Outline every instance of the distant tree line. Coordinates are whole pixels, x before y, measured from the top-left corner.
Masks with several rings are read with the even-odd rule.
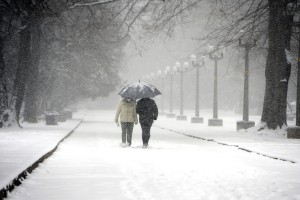
[[[108,95],[121,81],[118,73],[123,53],[122,48],[130,37],[130,31],[145,33],[153,31],[153,33],[170,32],[180,15],[202,0],[195,0],[188,2],[183,1],[121,0],[92,0],[88,1],[78,0],[22,0],[0,0],[0,120],[6,126],[17,124],[21,118],[29,122],[37,122],[38,116],[46,111],[61,110],[70,104],[84,98],[94,98]],[[144,26],[138,30],[132,30],[135,23]]]
[[[0,7],[0,121],[5,126],[10,126],[18,123],[21,118],[29,122],[37,122],[38,116],[46,111],[60,111],[68,105],[84,98],[95,98],[99,96],[107,96],[120,83],[119,70],[122,54],[122,47],[126,44],[126,39],[117,41],[123,31],[121,26],[116,28],[117,17],[112,23],[111,19],[116,11],[112,6],[101,4],[90,7],[70,7],[76,3],[70,1],[26,0],[0,0]]]

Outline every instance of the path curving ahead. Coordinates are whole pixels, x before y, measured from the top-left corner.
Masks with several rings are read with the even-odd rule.
[[[300,199],[300,168],[298,163],[281,162],[214,143],[200,140],[173,133],[170,131],[161,129],[153,126],[150,142],[150,148],[146,149],[141,148],[140,126],[134,126],[133,147],[120,148],[120,128],[108,120],[113,119],[113,113],[107,112],[95,112],[90,114],[72,136],[62,143],[56,152],[42,164],[17,188],[9,195],[8,200],[108,200],[124,200],[128,199],[145,200],[173,200],[226,199],[230,200],[239,199]]]

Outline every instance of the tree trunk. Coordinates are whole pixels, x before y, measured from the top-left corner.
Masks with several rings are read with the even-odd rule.
[[[14,84],[14,88],[12,101],[11,108],[13,114],[12,119],[12,123],[16,122],[19,123],[20,114],[25,92],[26,84],[29,68],[31,64],[31,56],[30,52],[31,48],[31,33],[30,22],[28,22],[28,24],[24,29],[20,31],[20,39],[19,52],[18,63],[18,67],[16,71],[16,76]]]
[[[298,51],[297,66],[298,66],[297,73],[297,88],[296,105],[296,126],[300,126],[300,37],[298,37]],[[300,29],[298,26],[298,31],[300,31]]]
[[[284,14],[285,8],[284,0],[269,0],[269,25],[268,29],[269,43],[267,60],[265,72],[266,81],[266,85],[263,110],[261,121],[266,124],[267,127],[271,129],[276,129],[277,127],[281,127],[286,124],[286,105],[287,85],[287,81],[286,70],[287,62],[285,52],[285,18]]]
[[[4,39],[3,37],[0,37],[0,122],[2,117],[1,117],[3,112],[8,108],[8,103],[6,87],[5,72],[5,63],[3,57]]]
[[[35,39],[32,39],[32,50],[31,48],[32,63],[30,67],[29,66],[28,80],[26,88],[25,106],[24,111],[24,121],[35,123],[39,120],[37,120],[38,106],[38,77],[39,73],[38,71],[40,62],[41,52],[41,42],[40,23],[38,18],[35,19],[31,21],[33,22],[32,26],[31,37]]]
[[[0,38],[0,127],[2,127],[4,122],[3,121],[3,117],[4,111],[8,109],[8,100],[6,84],[5,69],[5,64],[3,55],[4,43],[5,36],[1,35]],[[0,13],[0,21],[4,20],[3,19],[3,17]]]

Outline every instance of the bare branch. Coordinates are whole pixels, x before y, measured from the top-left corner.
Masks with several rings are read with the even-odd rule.
[[[68,8],[73,9],[77,7],[88,6],[100,5],[112,3],[119,1],[121,0],[100,0],[98,1],[86,3],[76,3]]]

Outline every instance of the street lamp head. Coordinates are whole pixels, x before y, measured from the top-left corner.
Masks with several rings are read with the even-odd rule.
[[[155,74],[153,73],[149,74],[151,75],[151,79],[155,79]]]
[[[212,53],[214,50],[214,46],[213,45],[209,45],[208,47],[207,45],[207,52]]]
[[[180,68],[181,65],[180,62],[176,62],[175,64],[176,68]]]
[[[180,67],[176,67],[176,71],[180,73],[183,73],[187,71],[189,64],[188,66],[188,62],[184,62],[184,64],[179,66]]]
[[[173,72],[176,72],[180,69],[176,66],[177,65],[173,66]]]
[[[220,48],[220,52],[221,54],[225,54],[226,49],[224,48],[226,47],[222,46]]]
[[[224,53],[221,51],[217,56],[218,59],[223,59],[224,57]]]
[[[165,70],[168,72],[169,70],[170,72],[170,66],[166,66]]]
[[[165,71],[164,70],[165,75],[169,75],[171,70],[170,66],[166,66]]]
[[[189,67],[189,63],[188,62],[184,62],[183,67],[187,70]]]
[[[244,35],[244,30],[241,30],[237,32],[234,34],[233,40],[236,41],[241,39]]]
[[[160,77],[162,77],[162,71],[160,70],[157,71],[157,76]]]
[[[225,52],[225,48],[226,47],[222,46],[221,47],[216,49],[216,50],[209,53],[209,58],[213,60],[218,60],[222,59],[224,55],[223,55]]]
[[[240,30],[237,35],[238,35],[239,39],[243,38],[245,34],[245,31],[244,30]]]
[[[192,62],[196,62],[196,55],[192,54],[191,53],[190,58]]]

